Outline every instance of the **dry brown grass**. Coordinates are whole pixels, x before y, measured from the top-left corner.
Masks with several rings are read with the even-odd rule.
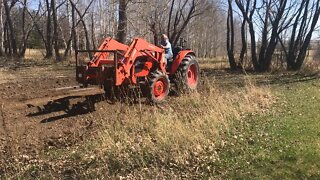
[[[0,69],[0,84],[2,84],[10,81],[15,79],[16,78],[13,74],[7,73],[7,71],[3,69]]]
[[[25,55],[24,59],[25,58],[27,60],[42,60],[44,57],[45,53],[45,49],[27,49]]]
[[[31,60],[35,61],[36,59],[36,61],[43,60],[45,56],[46,52],[46,50],[44,49],[27,49],[24,57],[25,60]],[[60,55],[63,55],[64,51],[65,50],[61,49],[59,51]]]
[[[219,69],[225,69],[230,67],[228,61],[229,60],[225,57],[218,57],[216,58],[202,58],[198,59],[199,63],[202,68]]]
[[[298,72],[306,75],[310,75],[319,74],[320,72],[320,61],[318,60],[308,60],[302,67],[300,71]]]

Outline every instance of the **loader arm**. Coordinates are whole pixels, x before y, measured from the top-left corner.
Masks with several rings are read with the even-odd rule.
[[[126,52],[128,49],[130,47],[117,41],[111,38],[106,38],[103,43],[102,43],[98,49],[100,51],[104,51],[102,50],[109,51],[118,51],[118,54],[121,54],[121,51]],[[98,67],[104,64],[113,64],[113,59],[108,59],[110,55],[110,52],[96,52],[94,55],[94,56],[90,62],[88,64],[89,67]]]
[[[123,59],[118,65],[116,71],[116,86],[118,86],[122,84],[125,80],[129,80],[134,84],[138,83],[137,82],[137,77],[146,77],[149,73],[154,64],[155,63],[163,72],[167,72],[165,68],[166,66],[164,58],[165,58],[165,53],[164,49],[158,47],[140,38],[135,38],[137,39],[134,39],[129,48],[126,52]],[[134,68],[132,68],[134,65],[139,56],[146,56],[148,60],[147,61],[142,71],[138,73],[134,73]]]

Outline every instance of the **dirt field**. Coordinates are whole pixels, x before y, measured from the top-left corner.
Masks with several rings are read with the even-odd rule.
[[[66,90],[59,90],[58,88],[77,85],[74,79],[74,72],[72,68],[66,67],[57,67],[50,66],[43,67],[1,68],[0,92],[0,166],[12,160],[19,161],[19,158],[27,158],[37,154],[44,149],[50,148],[50,146],[64,146],[72,144],[80,140],[89,132],[90,127],[95,126],[97,122],[92,120],[92,115],[87,114],[85,99],[83,97],[87,93],[76,90],[68,90],[68,93],[72,92],[73,97],[67,95]],[[99,90],[94,89],[88,94],[99,94]],[[83,103],[75,106],[78,102]],[[60,98],[68,97],[64,99]]]

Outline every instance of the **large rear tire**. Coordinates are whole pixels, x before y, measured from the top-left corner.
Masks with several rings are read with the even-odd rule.
[[[149,93],[148,98],[151,103],[160,103],[164,101],[168,95],[170,87],[170,81],[168,77],[165,73],[158,71],[153,71],[155,72],[151,72],[148,77],[148,83],[149,89],[148,87]]]
[[[192,55],[187,55],[182,61],[176,73],[175,72],[174,79],[175,83],[178,93],[184,93],[193,92],[197,90],[198,85],[200,77],[200,73],[199,65],[194,56]]]

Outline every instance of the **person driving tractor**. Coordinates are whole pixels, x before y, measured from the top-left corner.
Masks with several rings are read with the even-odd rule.
[[[162,34],[161,39],[161,46],[164,50],[165,48],[165,56],[167,63],[165,64],[168,64],[168,61],[173,58],[173,53],[171,43],[170,44],[169,39],[167,35],[166,34]]]

